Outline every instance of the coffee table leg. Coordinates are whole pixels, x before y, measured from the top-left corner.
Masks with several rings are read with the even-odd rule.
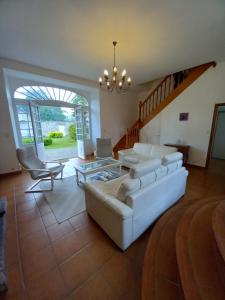
[[[78,170],[76,168],[76,181],[77,185],[79,185],[79,181]]]
[[[87,175],[83,174],[84,180],[85,183],[86,181],[86,176]]]

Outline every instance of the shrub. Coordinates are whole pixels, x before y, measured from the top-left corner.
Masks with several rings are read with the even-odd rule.
[[[46,138],[44,138],[44,146],[48,146],[52,144],[53,143],[52,138],[48,137]]]
[[[72,140],[76,140],[76,131],[75,124],[71,124],[73,125],[70,125],[68,131],[69,129],[69,138]]]
[[[63,137],[63,133],[61,132],[56,131],[54,132],[49,132],[48,137],[53,138],[62,138]]]
[[[34,138],[24,137],[22,138],[23,144],[27,144],[34,143]]]

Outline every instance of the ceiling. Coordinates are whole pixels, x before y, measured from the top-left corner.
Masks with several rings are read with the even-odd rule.
[[[55,70],[92,80],[97,80],[104,68],[111,70],[113,59],[113,50],[112,41],[117,39],[117,64],[120,71],[125,67],[135,83],[140,84],[173,72],[214,60],[218,61],[225,60],[225,0],[140,0],[136,1],[130,0],[123,1],[83,0],[38,0],[34,1],[26,0],[0,0],[0,57],[12,59]]]

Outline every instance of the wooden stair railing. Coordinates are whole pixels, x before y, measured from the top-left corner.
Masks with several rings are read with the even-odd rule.
[[[127,132],[125,136],[126,136],[126,149],[133,147],[133,146],[135,142],[139,142],[139,137],[140,125],[140,121],[138,120],[132,127],[127,129]]]
[[[188,87],[211,66],[216,67],[216,62],[210,62],[205,64],[186,70],[169,75],[164,78],[156,87],[144,100],[139,102],[139,119],[132,127],[128,128],[126,133],[118,142],[113,148],[114,156],[119,150],[133,147],[134,143],[139,141],[139,133],[141,128],[142,128],[150,121],[178,96]]]

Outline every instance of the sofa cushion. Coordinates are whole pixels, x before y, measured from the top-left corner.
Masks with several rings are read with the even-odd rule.
[[[156,180],[156,174],[154,170],[153,172],[151,172],[140,177],[141,187],[141,189],[155,182]]]
[[[161,160],[159,159],[151,159],[153,160],[148,160],[144,162],[140,163],[136,165],[131,168],[129,173],[131,178],[138,178],[147,174],[158,168],[161,164]]]
[[[181,160],[174,162],[167,165],[166,166],[167,170],[167,174],[169,174],[173,172],[177,169],[181,167],[183,163],[183,161]]]
[[[116,197],[117,197],[120,201],[125,202],[127,197],[136,191],[140,189],[140,181],[137,177],[136,179],[127,178],[121,183],[117,191]]]
[[[133,154],[133,155],[126,156],[124,157],[124,161],[128,162],[129,163],[135,164],[139,162],[140,161],[140,157],[137,155]]]
[[[133,150],[137,153],[144,156],[148,156],[147,157],[151,155],[152,144],[151,146],[151,144],[139,143],[135,143],[133,147]]]
[[[179,152],[175,152],[175,153],[168,154],[163,157],[162,159],[162,163],[163,165],[167,165],[169,164],[183,159],[183,154]]]
[[[167,167],[163,166],[161,166],[155,170],[156,176],[156,181],[163,177],[167,175]]]
[[[177,149],[173,147],[164,146],[158,145],[152,145],[151,154],[151,156],[157,158],[161,158],[168,154],[172,153],[177,151]]]

